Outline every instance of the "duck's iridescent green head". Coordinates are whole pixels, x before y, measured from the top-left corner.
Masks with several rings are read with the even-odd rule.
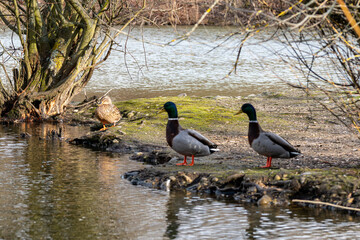
[[[176,107],[175,103],[171,102],[168,102],[164,104],[164,108],[167,113],[168,113],[168,117],[171,118],[177,118],[178,116],[177,108]]]
[[[248,115],[249,119],[249,120],[254,121],[258,120],[257,119],[256,115],[256,111],[254,107],[249,103],[246,103],[242,105],[241,110],[237,113],[235,114],[246,113]]]

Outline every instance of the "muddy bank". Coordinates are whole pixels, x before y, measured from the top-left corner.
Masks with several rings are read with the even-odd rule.
[[[359,139],[333,118],[331,114],[321,109],[316,101],[307,99],[295,92],[284,93],[269,93],[245,97],[210,97],[206,98],[182,97],[139,99],[116,103],[124,116],[119,125],[104,132],[94,131],[83,137],[71,140],[72,143],[102,150],[130,154],[131,159],[153,165],[144,169],[127,173],[124,177],[133,184],[166,190],[181,190],[213,195],[218,198],[228,198],[238,201],[244,201],[262,205],[288,205],[294,199],[316,200],[347,207],[360,208],[360,174]],[[196,159],[194,167],[178,166],[174,164],[182,161],[182,157],[168,147],[165,140],[166,114],[158,114],[159,109],[167,101],[172,101],[178,104],[180,122],[184,127],[197,129],[218,144],[221,152],[205,157]],[[272,169],[262,169],[258,167],[265,164],[266,158],[255,153],[247,143],[247,128],[248,122],[246,116],[233,116],[244,102],[250,102],[257,108],[259,121],[263,128],[275,132],[284,137],[304,154],[293,159],[274,159]]]
[[[293,199],[312,200],[330,203],[335,205],[360,209],[360,169],[348,169],[331,167],[322,169],[311,169],[307,168],[295,169],[277,169],[247,168],[240,164],[236,166],[228,165],[223,161],[205,161],[197,164],[193,167],[181,166],[175,164],[182,161],[181,157],[166,147],[140,143],[142,142],[126,140],[116,133],[120,130],[115,127],[105,132],[94,132],[82,137],[69,141],[73,144],[100,150],[120,153],[130,154],[130,159],[153,165],[140,170],[128,172],[123,176],[134,185],[141,185],[146,187],[168,191],[180,190],[209,195],[219,199],[229,199],[241,202],[248,202],[264,206],[270,206],[287,205],[291,204]],[[312,205],[316,207],[325,207],[333,210],[338,208],[321,205]],[[352,214],[360,214],[360,211],[344,210]]]
[[[129,172],[125,174],[125,178],[135,185],[141,185],[153,188],[167,190],[183,190],[212,195],[219,199],[232,199],[238,201],[252,202],[258,205],[289,205],[293,199],[313,200],[325,202],[347,207],[360,208],[360,183],[358,170],[352,170],[332,169],[328,171],[301,169],[296,171],[281,169],[274,169],[268,170],[258,169],[235,171],[230,171],[225,174],[220,172],[215,173],[199,172],[194,172],[187,170],[170,170],[166,167],[160,168],[151,167],[138,171]],[[348,211],[359,214],[360,212],[352,211]]]
[[[173,158],[172,154],[168,152],[166,147],[151,144],[147,144],[134,140],[129,140],[122,137],[123,133],[116,127],[115,127],[103,132],[97,131],[78,138],[68,140],[70,144],[79,145],[92,149],[111,152],[123,154],[130,154],[130,159],[149,164],[154,165],[163,164],[168,162]]]
[[[307,168],[295,169],[262,169],[257,167],[249,169],[243,166],[232,166],[222,162],[207,161],[197,164],[193,167],[181,166],[176,166],[176,163],[182,161],[181,157],[170,151],[167,147],[145,144],[138,141],[123,140],[117,133],[118,129],[114,128],[104,132],[94,132],[85,136],[71,140],[70,143],[100,150],[120,153],[130,154],[130,159],[153,165],[140,170],[128,172],[123,176],[133,184],[166,191],[181,190],[210,195],[218,199],[230,199],[241,202],[248,202],[263,206],[282,205],[290,205],[293,199],[310,200],[320,201],[346,207],[360,208],[360,169],[348,169],[331,167],[324,169],[311,169]],[[360,214],[360,211],[345,210],[350,213]],[[337,208],[320,205],[314,205],[318,207],[326,207],[330,209],[337,209]]]

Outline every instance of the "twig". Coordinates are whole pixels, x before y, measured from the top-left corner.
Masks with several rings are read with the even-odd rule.
[[[293,199],[292,202],[304,203],[315,204],[329,206],[342,209],[347,210],[355,211],[359,211],[360,213],[360,209],[358,208],[348,207],[335,204],[324,202],[319,201],[305,200],[297,199]]]
[[[178,40],[182,40],[181,41],[186,39],[196,30],[199,25],[204,19],[212,10],[215,6],[220,0],[215,0],[213,3],[200,18],[196,24],[193,27],[190,31],[183,35],[170,41],[170,42],[166,44],[169,45],[174,42]]]
[[[360,28],[357,23],[355,19],[353,17],[351,13],[343,0],[337,0],[343,12],[351,26],[354,30],[358,36],[359,38],[360,36]]]
[[[107,91],[102,97],[106,96],[109,92],[113,90],[114,89],[111,89]]]
[[[245,42],[251,37],[252,37],[253,34],[249,35],[251,34],[247,33],[244,38],[241,42],[241,43],[239,47],[237,57],[235,62],[233,68],[228,74],[229,75],[234,71],[236,75],[237,65],[238,67],[238,65],[241,52],[242,48],[243,47]]]
[[[84,108],[88,106],[90,106],[94,103],[98,101],[97,100],[99,99],[96,98],[92,99],[84,103],[76,105],[69,104],[65,107],[68,108],[73,108],[75,109]]]
[[[66,107],[67,108],[72,108],[77,109],[84,108],[90,106],[94,103],[98,101],[98,99],[100,99],[107,95],[111,90],[114,90],[112,89],[111,89],[107,91],[104,95],[99,98],[96,98],[94,95],[93,99],[89,98],[92,99],[86,102],[81,103],[77,105],[68,104]]]

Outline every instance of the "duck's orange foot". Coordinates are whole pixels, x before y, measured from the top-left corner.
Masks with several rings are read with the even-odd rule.
[[[186,166],[187,164],[187,162],[182,162],[184,163],[178,163],[175,165],[182,166]]]
[[[272,166],[266,166],[268,165],[264,166],[259,167],[261,168],[270,168]]]
[[[194,164],[194,155],[192,155],[192,162],[187,166],[193,166]]]
[[[269,157],[268,156],[266,165],[261,167],[262,168],[270,168],[271,166],[272,157]]]
[[[103,127],[98,131],[104,131],[108,129],[105,124],[106,123],[102,123]]]
[[[178,163],[175,165],[182,166],[186,166],[187,164],[187,158],[188,157],[184,156],[184,161],[182,163]]]

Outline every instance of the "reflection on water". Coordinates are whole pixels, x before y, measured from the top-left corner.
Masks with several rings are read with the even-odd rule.
[[[167,208],[167,214],[168,226],[166,232],[166,237],[173,239],[280,239],[284,240],[289,239],[357,239],[360,233],[360,221],[359,217],[354,217],[340,213],[327,211],[322,209],[313,209],[294,206],[289,208],[271,207],[258,207],[252,204],[242,204],[231,202],[215,201],[211,198],[195,196],[185,196],[181,193],[171,192]]]
[[[17,238],[30,239],[91,239],[98,238],[109,239],[113,238],[134,239],[143,236],[154,238],[160,238],[166,227],[165,210],[167,195],[163,192],[150,190],[132,186],[121,177],[124,172],[140,168],[141,164],[130,162],[126,156],[121,157],[72,146],[67,143],[54,140],[41,140],[38,136],[44,136],[48,130],[52,130],[55,126],[43,125],[35,129],[27,128],[33,136],[28,139],[19,139],[19,133],[24,131],[26,127],[19,129],[12,127],[2,127],[0,141],[0,227],[1,231],[0,238],[11,239]],[[80,129],[73,127],[67,127],[65,131],[67,137],[69,133],[81,135]],[[151,231],[155,228],[159,231]]]
[[[43,139],[48,131],[60,127],[53,125],[21,125],[0,126],[0,239],[295,239],[340,239],[357,238],[360,233],[359,218],[328,211],[297,207],[287,208],[262,208],[249,204],[243,204],[232,202],[218,201],[212,198],[178,192],[169,193],[132,185],[121,177],[126,172],[144,167],[141,163],[130,161],[128,157],[116,154],[104,153],[70,145],[64,141]],[[73,137],[82,135],[89,129],[81,127],[63,126],[65,137]],[[23,132],[29,132],[33,136],[25,139],[18,136]]]
[[[176,238],[181,239],[233,239],[245,237],[245,230],[249,227],[247,213],[246,209],[242,206],[238,204],[229,204],[215,201],[211,198],[204,198],[196,196],[185,196],[181,193],[173,192],[170,196],[170,200],[168,203],[167,217],[169,222],[166,232],[166,236],[172,239]]]

